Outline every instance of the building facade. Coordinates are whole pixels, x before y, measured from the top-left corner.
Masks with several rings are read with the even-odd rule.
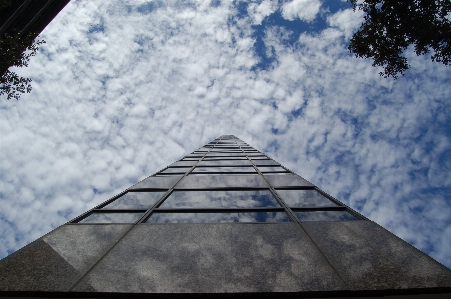
[[[44,30],[44,29],[54,18],[67,4],[71,0],[11,0],[10,5],[0,10],[0,34],[13,32],[15,30],[21,32],[23,36],[28,33],[32,33],[36,36]]]
[[[254,296],[311,298],[376,297],[387,296],[395,298],[449,298],[451,293],[451,271],[439,263],[345,205],[243,141],[230,134],[216,139],[84,214],[35,241],[0,261],[0,296],[29,297],[70,297],[81,298],[116,297],[165,297],[169,296],[192,297],[206,296],[249,297]]]

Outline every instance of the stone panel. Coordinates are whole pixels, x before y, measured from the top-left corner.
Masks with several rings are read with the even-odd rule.
[[[94,289],[101,292],[155,292],[160,293],[183,292],[195,293],[274,292],[327,291],[347,289],[344,284],[296,223],[280,223],[278,224],[179,224],[142,224],[135,227],[92,271],[73,291],[80,291]]]
[[[131,225],[121,225],[117,224],[105,225],[98,225],[79,224],[75,225],[64,225],[53,231],[42,238],[50,246],[73,267],[82,273],[88,270],[108,249],[112,245],[120,238]]]
[[[46,243],[42,239],[38,239],[23,248],[8,256],[0,261],[0,291],[68,291],[71,286],[81,277],[81,274]]]
[[[302,225],[343,279],[352,290],[374,290],[397,289],[441,287],[451,287],[451,271],[400,239],[371,221],[358,221],[328,222],[315,222],[303,223]]]

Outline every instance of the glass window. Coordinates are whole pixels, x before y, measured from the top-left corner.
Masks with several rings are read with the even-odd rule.
[[[211,152],[207,154],[206,157],[212,157],[229,156],[234,156],[232,157],[239,156],[245,156],[244,153],[218,153],[216,152],[214,153]]]
[[[231,190],[229,191],[174,191],[163,203],[159,208],[245,208],[268,207],[281,207],[269,190]]]
[[[211,174],[203,176],[197,175],[192,175],[184,177],[175,187],[175,189],[192,189],[225,188],[231,188],[229,187],[238,188],[268,188],[268,185],[261,175],[221,175]]]
[[[185,158],[181,161],[197,161],[201,158]]]
[[[250,161],[248,160],[226,160],[210,161],[202,160],[196,165],[201,166],[244,166],[248,165],[250,166],[252,165]]]
[[[130,188],[130,190],[151,189],[167,189],[172,188],[177,181],[183,176],[180,175],[172,175],[174,176],[166,177],[149,177],[138,183]]]
[[[191,167],[170,167],[166,169],[162,171],[160,172],[162,173],[185,173],[191,169]]]
[[[258,169],[262,172],[288,172],[283,167],[277,166],[259,166]]]
[[[255,160],[266,160],[269,159],[265,156],[256,156],[258,157],[254,156],[249,156],[250,159]]]
[[[98,213],[94,212],[82,220],[77,223],[134,223],[144,215],[144,212],[140,213]]]
[[[286,190],[276,189],[277,192],[284,201],[289,207],[325,207],[338,206],[331,201],[315,190]]]
[[[273,160],[255,160],[254,162],[257,166],[274,165],[280,165],[280,164]]]
[[[203,155],[197,154],[189,154],[184,157],[186,158],[199,158],[203,157]]]
[[[247,212],[225,213],[162,213],[154,212],[146,222],[147,223],[235,223],[239,222],[243,223],[250,222],[254,223],[257,222],[289,222],[290,220],[285,212]]]
[[[286,187],[307,186],[313,186],[313,185],[301,177],[297,175],[289,174],[283,175],[279,175],[265,174],[264,176],[273,187]]]
[[[249,167],[196,167],[193,171],[193,173],[206,172],[249,172],[256,173],[255,169],[251,166]]]
[[[358,220],[358,219],[346,211],[312,211],[304,212],[294,211],[294,213],[299,220],[299,221],[303,222],[314,221],[337,221],[354,220]]]
[[[192,166],[196,164],[196,162],[194,161],[178,161],[170,165],[169,166],[169,167],[180,166]]]
[[[202,161],[206,161],[221,160],[249,160],[245,157],[206,157],[202,159],[204,160]]]
[[[104,207],[102,209],[148,209],[156,203],[166,192],[162,191],[160,192],[129,192],[118,198]]]

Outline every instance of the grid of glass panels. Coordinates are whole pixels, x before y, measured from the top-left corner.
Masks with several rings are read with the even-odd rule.
[[[136,223],[140,222],[156,224],[169,223],[250,223],[300,221],[328,221],[359,220],[356,216],[352,215],[345,206],[322,194],[313,187],[295,187],[273,186],[268,184],[268,188],[262,189],[263,185],[253,189],[252,184],[246,185],[245,189],[230,186],[212,189],[201,185],[198,189],[181,190],[171,188],[162,190],[154,189],[127,192],[97,207],[72,222],[76,223]],[[255,178],[264,178],[260,175],[294,175],[278,163],[234,136],[223,136],[207,144],[164,169],[153,175],[159,179],[181,178],[210,176],[218,182],[239,182],[240,178],[244,179]]]

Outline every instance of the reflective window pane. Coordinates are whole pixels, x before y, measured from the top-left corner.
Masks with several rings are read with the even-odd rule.
[[[284,172],[288,171],[279,166],[260,166],[258,167],[261,172]]]
[[[174,175],[170,177],[149,177],[138,183],[130,188],[131,190],[150,189],[168,189],[172,187],[182,176],[180,175]]]
[[[225,160],[249,160],[245,157],[206,157],[202,160],[204,161],[208,161]]]
[[[191,167],[171,167],[169,168],[168,168],[162,171],[161,173],[185,173],[191,169]]]
[[[171,166],[169,167],[178,166],[191,166],[196,164],[196,162],[194,161],[178,161],[174,163],[168,166]]]
[[[317,211],[301,212],[297,212],[295,211],[294,213],[298,219],[302,222],[315,221],[337,221],[354,220],[358,220],[358,219],[346,211]]]
[[[257,166],[272,165],[280,165],[280,164],[273,160],[255,160],[254,162]]]
[[[154,212],[151,216],[145,223],[232,223],[239,222],[243,223],[250,222],[254,223],[257,222],[289,222],[290,220],[285,212],[253,212],[231,213],[158,213]]]
[[[235,190],[233,191],[174,191],[163,203],[159,208],[244,208],[267,207],[280,207],[280,206],[269,190]]]
[[[252,156],[249,155],[249,158],[253,160],[266,160],[269,159],[265,156],[260,156],[256,157]]]
[[[207,154],[206,157],[212,157],[229,156],[245,156],[244,153],[217,153],[211,152]]]
[[[285,190],[277,189],[276,191],[288,206],[293,207],[325,207],[338,206],[331,201],[315,190]]]
[[[225,160],[209,161],[203,160],[199,162],[198,166],[244,166],[248,165],[251,166],[251,162],[248,160]]]
[[[196,167],[193,171],[193,173],[206,172],[249,172],[256,173],[255,169],[251,166],[249,167]]]
[[[144,215],[144,213],[96,213],[94,212],[87,217],[80,221],[78,222],[81,223],[133,223],[137,221],[138,219]]]
[[[297,175],[289,174],[282,175],[264,174],[265,177],[273,187],[285,187],[306,186],[313,186],[313,185],[301,177]]]
[[[162,191],[160,192],[129,192],[102,208],[104,209],[148,209],[160,199],[166,192]]]
[[[187,176],[180,181],[174,188],[177,189],[192,189],[215,188],[231,188],[229,187],[240,188],[244,187],[247,188],[268,188],[268,185],[262,176],[256,174],[254,175],[221,175],[211,174],[203,176],[199,175],[191,175]]]
[[[199,158],[203,157],[203,154],[189,154],[184,157],[186,158]]]

